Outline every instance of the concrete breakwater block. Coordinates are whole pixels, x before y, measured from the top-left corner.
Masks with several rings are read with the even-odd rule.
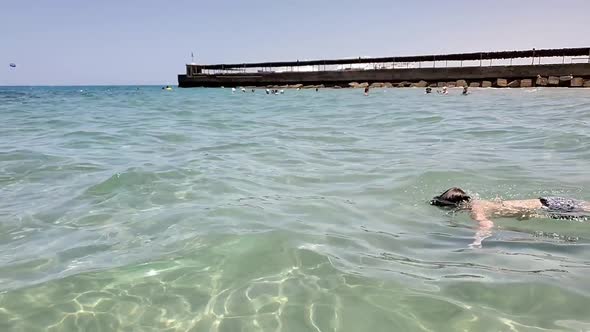
[[[437,85],[437,87],[443,87],[447,85],[447,83],[445,82],[438,82]]]
[[[524,79],[520,81],[520,87],[526,88],[531,87],[532,87],[532,79]]]
[[[508,85],[508,81],[507,80],[502,78],[498,78],[496,81],[496,86],[501,87],[506,87]]]
[[[490,81],[483,81],[482,83],[482,87],[485,88],[493,87],[492,86],[492,82]]]
[[[574,78],[573,77],[572,75],[563,75],[565,76],[561,76],[560,75],[559,80],[563,82],[568,81],[569,81]]]
[[[457,80],[455,84],[456,84],[457,87],[463,87],[467,86],[467,82],[464,80]]]
[[[351,82],[347,85],[352,88],[364,88],[369,87],[369,83],[367,82],[360,83],[356,82]]]
[[[387,82],[383,84],[383,87],[386,88],[392,88],[393,86],[393,84],[388,82]]]
[[[447,82],[447,87],[452,88],[456,87],[456,82],[454,81],[450,82]]]
[[[382,88],[384,85],[384,83],[378,82],[374,82],[369,85],[370,88]]]
[[[548,79],[548,84],[551,85],[558,85],[559,83],[559,77],[553,76],[549,76]]]
[[[471,82],[469,85],[469,87],[474,88],[480,87],[480,83],[478,82]]]
[[[585,80],[584,84],[582,85],[585,87],[590,87],[590,78],[589,80]]]
[[[546,86],[548,83],[548,79],[544,77],[538,76],[540,77],[537,77],[536,81],[536,85],[539,86]]]
[[[570,86],[573,87],[582,87],[584,84],[584,79],[580,77],[574,77],[570,82]]]
[[[438,86],[438,84],[436,83],[432,83],[428,85],[430,86],[428,87],[434,88]]]
[[[516,88],[520,87],[520,81],[518,80],[514,80],[510,82],[507,86],[511,88]]]
[[[420,82],[415,83],[415,86],[420,88],[424,88],[428,86],[428,82],[423,80],[418,81]]]

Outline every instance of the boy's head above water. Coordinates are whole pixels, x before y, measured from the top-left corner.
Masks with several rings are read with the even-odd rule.
[[[438,196],[433,197],[433,198],[430,202],[431,205],[439,206],[444,207],[458,207],[461,203],[466,202],[470,202],[471,198],[465,191],[457,187],[454,187],[447,190]]]

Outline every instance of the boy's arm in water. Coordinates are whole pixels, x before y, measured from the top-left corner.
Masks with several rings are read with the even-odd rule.
[[[478,202],[471,205],[471,212],[470,214],[472,219],[478,222],[480,227],[487,228],[491,228],[494,226],[493,222],[489,219],[488,214],[489,214],[487,210],[488,210],[482,203]]]
[[[494,225],[493,221],[488,218],[488,213],[483,205],[477,203],[472,205],[471,210],[471,218],[478,222],[479,226],[477,232],[475,233],[474,240],[469,246],[472,247],[481,248],[483,240],[491,236],[492,234],[492,229]]]

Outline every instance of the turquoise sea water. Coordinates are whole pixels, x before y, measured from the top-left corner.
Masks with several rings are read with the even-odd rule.
[[[466,98],[456,89],[446,96],[424,95],[421,89],[377,89],[365,98],[360,90],[286,91],[284,95],[267,95],[262,91],[232,94],[229,89],[178,89],[163,92],[159,87],[37,87],[0,89],[0,331],[568,331],[590,330],[590,222],[543,219],[498,219],[492,236],[478,249],[469,248],[476,227],[467,214],[452,214],[426,204],[432,196],[455,184],[482,198],[525,198],[558,195],[590,200],[590,89],[474,89]]]

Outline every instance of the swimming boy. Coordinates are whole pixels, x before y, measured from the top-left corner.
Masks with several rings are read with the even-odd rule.
[[[540,216],[544,215],[556,219],[587,219],[590,214],[590,202],[560,197],[543,197],[535,199],[517,200],[482,200],[472,199],[466,192],[459,188],[454,187],[433,198],[430,202],[431,205],[470,211],[471,218],[479,223],[479,229],[476,235],[476,241],[471,245],[481,246],[481,241],[492,234],[490,231],[494,224],[490,218],[495,217],[517,217],[522,218]]]

